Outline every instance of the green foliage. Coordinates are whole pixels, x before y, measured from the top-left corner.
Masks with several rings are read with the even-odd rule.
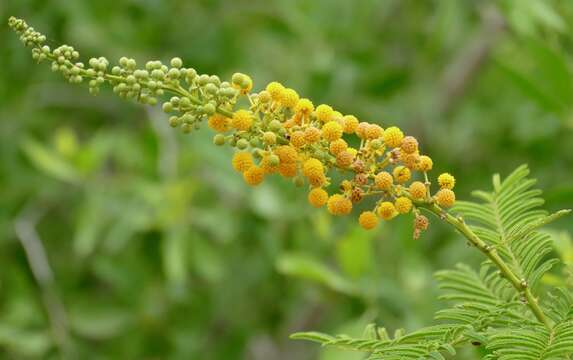
[[[552,251],[552,243],[550,234],[541,232],[539,228],[569,211],[563,211],[550,215],[538,208],[544,203],[540,197],[541,191],[532,188],[536,181],[527,177],[529,173],[527,166],[520,166],[502,181],[499,175],[493,176],[493,191],[477,191],[473,194],[482,201],[478,203],[459,201],[453,211],[469,222],[469,228],[488,243],[483,251],[497,253],[519,279],[520,284],[513,284],[492,260],[485,261],[478,272],[466,265],[460,263],[456,269],[439,271],[435,275],[442,293],[441,298],[454,306],[436,312],[435,318],[445,323],[423,328],[405,335],[399,334],[392,339],[387,336],[385,328],[367,328],[365,337],[357,338],[341,335],[334,337],[316,332],[292,334],[292,338],[318,342],[325,346],[331,346],[369,353],[369,359],[443,359],[443,353],[455,354],[454,348],[469,343],[479,346],[489,352],[485,359],[569,359],[573,352],[573,294],[569,289],[559,288],[553,289],[552,296],[533,301],[542,303],[541,312],[550,316],[554,323],[548,327],[533,315],[529,297],[525,298],[531,287],[541,292],[539,281],[559,260],[549,256]]]

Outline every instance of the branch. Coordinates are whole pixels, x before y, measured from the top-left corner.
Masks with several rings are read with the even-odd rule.
[[[53,273],[48,260],[45,249],[35,227],[39,220],[43,214],[40,209],[31,207],[26,207],[15,220],[15,232],[25,252],[27,260],[34,278],[39,286],[43,303],[47,312],[53,335],[56,343],[64,355],[70,353],[69,335],[68,322],[65,308],[57,292],[54,280]]]

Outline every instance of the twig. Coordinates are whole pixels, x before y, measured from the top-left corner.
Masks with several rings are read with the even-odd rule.
[[[43,215],[43,211],[36,207],[26,206],[15,220],[15,232],[25,252],[27,260],[33,275],[40,289],[42,300],[47,312],[54,339],[63,356],[67,358],[70,353],[69,332],[66,312],[63,304],[56,290],[53,273],[47,258],[46,252],[40,237],[35,228],[38,222]]]

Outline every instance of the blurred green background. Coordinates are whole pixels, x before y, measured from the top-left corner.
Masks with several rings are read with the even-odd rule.
[[[441,306],[431,273],[461,261],[477,264],[482,259],[434,218],[430,231],[418,241],[412,239],[411,218],[402,217],[369,234],[357,227],[355,217],[335,219],[306,205],[306,192],[281,179],[274,179],[250,190],[230,167],[230,150],[213,147],[208,128],[187,137],[169,129],[163,112],[122,101],[109,90],[94,98],[83,88],[67,84],[45,64],[37,65],[6,24],[10,15],[20,16],[49,37],[50,44],[66,43],[76,47],[84,58],[103,55],[114,61],[125,55],[135,57],[140,62],[179,56],[199,71],[227,78],[236,70],[252,75],[256,89],[276,79],[317,103],[324,102],[366,121],[397,125],[420,139],[422,150],[434,159],[436,175],[449,170],[458,178],[458,198],[469,198],[471,189],[488,189],[492,172],[506,173],[527,162],[545,193],[549,210],[573,205],[573,2],[531,0],[479,1],[439,0],[430,1],[398,0],[362,1],[296,0],[172,1],[150,0],[1,0],[0,9],[0,357],[8,359],[327,359],[363,359],[361,354],[325,351],[314,345],[287,339],[291,332],[309,330],[360,335],[367,323],[411,330],[431,322],[433,312]],[[571,262],[570,220],[558,223],[561,256]],[[478,359],[473,349],[464,349],[457,359]]]

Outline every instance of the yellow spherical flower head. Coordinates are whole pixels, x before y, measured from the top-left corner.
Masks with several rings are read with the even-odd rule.
[[[208,118],[208,126],[213,130],[220,133],[228,131],[230,128],[230,124],[231,120],[228,118],[220,114],[214,114]]]
[[[410,199],[406,197],[399,197],[395,200],[394,205],[397,211],[402,214],[407,214],[405,213],[411,212],[410,211],[412,207],[412,203]]]
[[[356,130],[355,131],[357,136],[362,139],[366,139],[367,135],[367,132],[369,128],[370,124],[366,122],[360,122],[357,126]]]
[[[438,178],[438,182],[440,186],[440,188],[445,189],[453,189],[455,185],[455,179],[451,174],[447,173],[442,173]]]
[[[400,161],[407,167],[411,169],[416,169],[418,165],[418,162],[420,157],[418,153],[417,152],[411,153],[406,153],[402,152],[400,155]]]
[[[358,126],[359,122],[358,120],[355,116],[351,115],[347,115],[343,117],[343,129],[345,133],[350,134],[354,133],[356,130]]]
[[[253,121],[253,116],[251,112],[246,110],[237,110],[233,115],[233,117],[231,123],[232,127],[240,131],[244,131],[249,130],[252,125]]]
[[[352,203],[349,199],[344,196],[340,194],[335,194],[330,196],[327,203],[327,208],[329,212],[333,215],[340,216],[349,214],[352,210]]]
[[[270,95],[272,100],[280,102],[282,100],[284,91],[285,91],[285,87],[281,84],[278,82],[271,82],[266,86],[266,90]]]
[[[253,160],[251,153],[247,152],[236,152],[233,157],[232,160],[232,165],[235,170],[241,173],[245,172],[247,170],[251,167],[252,167],[254,163]]]
[[[337,155],[348,148],[348,145],[344,139],[339,139],[330,143],[329,150],[332,154],[336,156]]]
[[[419,171],[426,172],[431,170],[433,166],[433,162],[431,158],[429,156],[423,155],[421,156],[420,156],[418,161],[417,168]]]
[[[298,158],[298,154],[296,150],[296,149],[291,146],[287,145],[282,145],[277,147],[274,151],[275,154],[279,157],[281,165],[282,164],[290,163],[294,163],[296,162]]]
[[[442,188],[436,193],[435,197],[438,204],[439,205],[447,208],[453,206],[455,202],[455,193],[451,190],[446,188]]]
[[[396,209],[393,203],[386,201],[384,202],[383,202],[379,205],[377,210],[378,214],[381,218],[385,220],[389,220],[393,218],[397,213]]]
[[[383,138],[386,145],[390,147],[396,147],[400,146],[404,137],[404,136],[401,130],[397,127],[388,127],[384,132]]]
[[[333,108],[331,106],[324,104],[318,105],[315,111],[315,114],[318,120],[324,123],[331,121],[333,116],[334,112]]]
[[[372,211],[365,211],[360,214],[359,218],[359,222],[360,226],[367,230],[370,230],[374,228],[378,225],[379,221],[378,216]]]
[[[365,133],[365,138],[371,140],[377,139],[383,136],[384,131],[383,128],[376,124],[369,124],[367,128],[366,126]]]
[[[324,167],[321,161],[314,158],[310,158],[304,162],[302,169],[304,176],[308,178],[309,182],[314,186],[319,186],[323,184],[325,180],[324,171]]]
[[[285,89],[282,94],[282,98],[280,100],[281,104],[286,107],[292,109],[297,105],[299,100],[299,96],[297,92],[295,90],[291,89]]]
[[[290,136],[290,141],[291,145],[297,148],[303,147],[306,143],[305,134],[303,131],[298,130],[293,132]]]
[[[286,163],[280,162],[278,169],[279,172],[283,177],[288,178],[294,177],[297,173],[297,164],[295,163]]]
[[[322,135],[324,139],[330,142],[340,139],[342,136],[343,131],[342,127],[338,122],[334,121],[330,121],[323,125],[322,130]]]
[[[374,181],[377,188],[383,190],[389,190],[393,184],[393,178],[391,174],[385,171],[378,173],[375,177]]]
[[[404,153],[408,154],[412,154],[416,152],[418,149],[418,143],[417,139],[412,136],[407,136],[402,139],[401,145],[401,149]]]
[[[417,200],[421,200],[425,198],[427,193],[427,189],[425,185],[421,182],[419,181],[415,181],[410,184],[409,189],[410,194],[413,198]]]
[[[295,112],[302,115],[307,116],[314,110],[314,106],[312,102],[308,99],[304,98],[300,99],[295,107]]]
[[[321,131],[315,127],[313,126],[309,126],[311,127],[306,128],[304,132],[304,136],[306,141],[306,143],[311,144],[319,141],[321,137]]]
[[[339,167],[343,168],[347,168],[348,167],[353,163],[355,156],[349,149],[339,152],[336,156],[336,163]]]
[[[256,186],[263,182],[265,173],[263,169],[255,165],[253,165],[247,170],[243,173],[243,177],[245,182],[249,185],[254,186]]]
[[[393,172],[393,176],[396,182],[402,184],[408,181],[411,177],[411,172],[407,167],[403,166],[398,166],[394,168]]]
[[[314,207],[319,208],[325,205],[329,198],[328,194],[324,189],[320,188],[314,188],[309,192],[308,197],[308,202]]]

